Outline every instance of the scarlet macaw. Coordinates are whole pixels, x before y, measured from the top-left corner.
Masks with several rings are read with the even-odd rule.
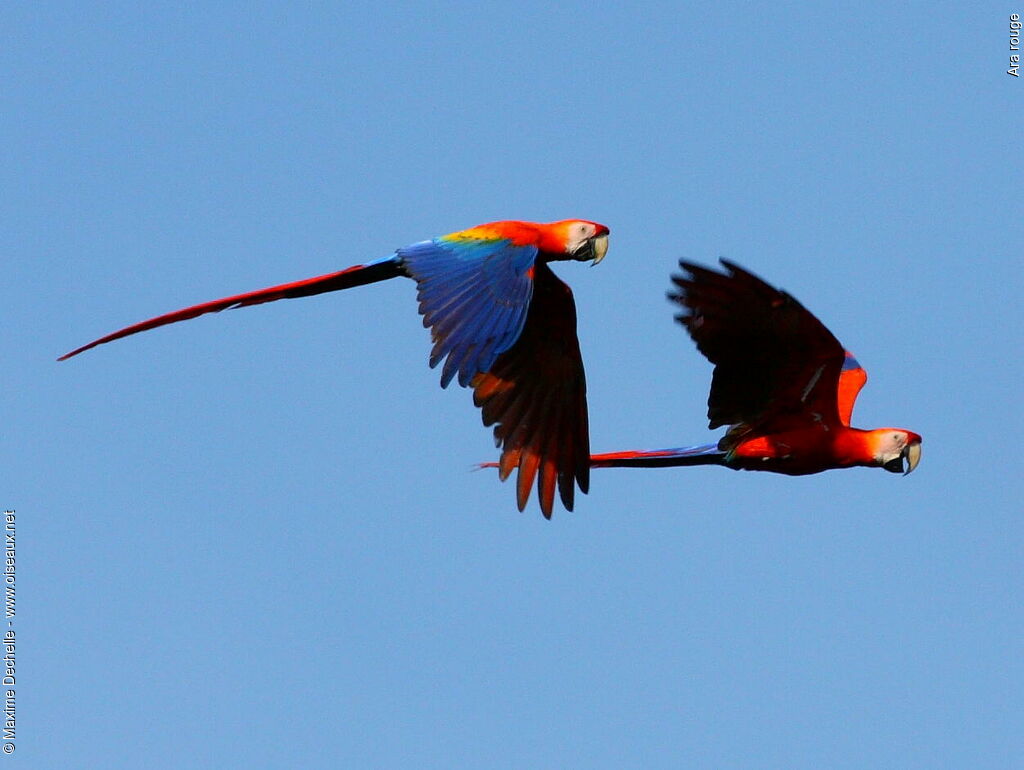
[[[916,468],[921,456],[921,435],[899,428],[861,430],[849,426],[855,400],[867,378],[866,372],[829,330],[794,298],[723,258],[724,273],[683,261],[678,264],[689,274],[672,276],[676,288],[668,297],[684,309],[675,319],[685,327],[701,352],[715,366],[708,404],[709,429],[729,425],[726,435],[715,444],[653,451],[632,451],[592,455],[591,467],[653,467],[707,465],[799,475],[855,466],[881,467],[890,472],[908,474]]]
[[[517,500],[520,511],[524,508],[535,476],[543,515],[550,518],[556,482],[564,506],[573,509],[574,483],[586,494],[589,484],[589,445],[585,377],[576,332],[575,306],[570,288],[555,276],[546,263],[558,260],[601,261],[607,252],[609,228],[583,219],[542,224],[518,221],[493,222],[397,249],[393,255],[333,273],[195,305],[129,326],[83,346],[57,359],[64,360],[97,346],[132,334],[212,312],[350,288],[400,276],[412,277],[418,285],[419,311],[434,343],[428,364],[433,368],[444,359],[440,385],[445,388],[457,374],[460,386],[472,386],[486,426],[494,425],[495,445],[501,448],[501,480],[505,480],[518,466]]]

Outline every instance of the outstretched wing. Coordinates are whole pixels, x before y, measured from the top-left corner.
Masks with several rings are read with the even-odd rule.
[[[398,253],[408,273],[417,281],[419,306],[424,326],[430,328],[434,344],[429,362],[432,368],[445,358],[440,385],[446,388],[457,372],[459,384],[466,387],[476,373],[489,371],[498,356],[515,344],[523,328],[534,287],[534,264],[539,250],[534,245],[514,245],[509,239],[483,238],[456,233],[398,249]]]
[[[805,425],[810,421],[834,424],[838,422],[837,389],[844,358],[844,348],[823,324],[790,295],[767,284],[758,277],[723,259],[724,273],[684,261],[679,264],[689,274],[672,277],[678,289],[668,296],[684,309],[676,318],[686,328],[702,354],[715,366],[708,404],[709,427],[734,426],[723,449],[749,432],[768,433]]]
[[[547,519],[551,517],[556,484],[565,508],[572,511],[574,499],[574,482],[584,494],[589,489],[589,439],[585,376],[576,331],[576,311],[570,288],[553,274],[544,262],[535,265],[533,298],[520,337],[512,347],[498,357],[493,366],[473,378],[474,403],[481,408],[484,425],[494,425],[495,442],[502,450],[498,468],[503,481],[518,467],[517,502],[520,510],[524,509],[535,477],[541,510]]]

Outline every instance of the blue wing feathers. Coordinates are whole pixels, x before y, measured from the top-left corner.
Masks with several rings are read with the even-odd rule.
[[[501,308],[498,312],[488,314],[481,312],[474,318],[472,323],[476,327],[472,335],[474,339],[485,341],[479,350],[477,363],[473,366],[480,371],[485,371],[490,368],[486,360],[492,352],[497,354],[503,351],[498,349],[505,341],[505,338],[509,336],[504,327],[510,314],[509,308]]]
[[[515,344],[522,330],[533,291],[532,267],[538,250],[531,246],[514,246],[508,240],[440,239],[415,244],[399,250],[398,255],[408,273],[418,282],[419,309],[425,326],[431,328],[434,345],[430,357],[431,368],[445,360],[440,383],[446,387],[457,373],[460,385],[467,386],[476,373],[489,370],[498,356]]]

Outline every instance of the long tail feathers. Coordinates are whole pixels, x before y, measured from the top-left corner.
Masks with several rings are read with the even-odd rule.
[[[726,465],[726,452],[719,449],[716,443],[696,446],[649,451],[627,451],[594,455],[590,455],[590,468],[612,467],[663,467],[709,465]],[[473,466],[473,470],[500,467],[498,462],[487,462]]]
[[[336,272],[294,282],[275,286],[199,304],[172,312],[123,328],[80,347],[60,357],[57,361],[63,361],[92,348],[133,334],[202,315],[231,308],[245,307],[288,298],[304,297],[354,287],[405,275],[400,258],[396,255],[362,265],[358,265]]]
[[[696,446],[650,451],[628,451],[594,455],[589,456],[591,467],[663,467],[709,465],[723,465],[727,454],[718,448],[717,443]]]

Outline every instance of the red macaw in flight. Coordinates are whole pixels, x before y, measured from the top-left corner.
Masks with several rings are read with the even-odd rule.
[[[428,364],[433,368],[444,359],[440,385],[445,388],[457,374],[460,386],[471,386],[485,426],[494,425],[495,443],[502,451],[499,464],[503,481],[518,467],[517,500],[520,511],[524,508],[535,477],[542,513],[550,518],[556,484],[565,508],[573,509],[574,483],[586,494],[589,484],[589,440],[585,377],[576,331],[576,312],[571,290],[547,266],[551,260],[601,261],[607,252],[609,228],[587,220],[567,220],[546,224],[517,221],[493,222],[400,248],[385,258],[321,276],[199,304],[126,327],[60,356],[63,361],[90,348],[142,331],[222,310],[340,290],[402,276],[416,280],[420,312],[434,343]]]
[[[723,258],[724,273],[680,260],[687,275],[672,276],[676,288],[668,297],[683,308],[675,319],[686,328],[699,350],[715,366],[708,404],[709,429],[729,425],[726,435],[715,444],[653,451],[628,451],[591,456],[591,467],[654,467],[708,465],[800,475],[853,466],[880,467],[891,472],[908,474],[916,468],[921,458],[921,436],[909,430],[890,428],[863,430],[849,426],[854,403],[867,378],[866,372],[829,330],[794,298]]]

